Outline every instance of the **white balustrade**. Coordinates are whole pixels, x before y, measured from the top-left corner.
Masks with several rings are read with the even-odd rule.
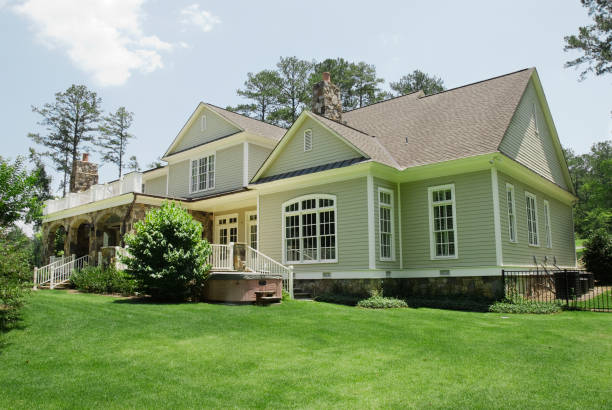
[[[79,206],[88,203],[98,201],[131,192],[138,193],[142,193],[142,173],[138,172],[132,172],[123,176],[118,180],[109,183],[92,185],[88,190],[76,193],[69,193],[63,198],[46,201],[43,213],[45,215],[51,214],[63,210]]]
[[[208,262],[213,270],[225,270],[229,271],[233,270],[233,244],[227,245],[214,244],[210,244],[211,250],[208,260]]]
[[[34,287],[48,283],[50,289],[52,289],[59,284],[68,281],[75,270],[80,270],[89,265],[89,257],[86,255],[76,259],[74,255],[60,259],[50,264],[40,268],[35,268],[34,273]]]

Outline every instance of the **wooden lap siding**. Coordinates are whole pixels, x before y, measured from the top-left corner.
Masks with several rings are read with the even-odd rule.
[[[500,203],[501,233],[504,266],[525,265],[533,266],[533,256],[536,256],[539,263],[543,262],[544,255],[548,257],[549,265],[552,266],[554,255],[559,266],[575,266],[575,248],[572,210],[571,206],[565,204],[502,173],[498,173]],[[527,218],[525,190],[536,196],[538,224],[539,247],[528,246]],[[509,239],[508,208],[506,197],[506,183],[514,185],[517,235],[517,243],[512,243]],[[546,248],[546,238],[544,208],[544,199],[550,203],[550,213],[552,240],[552,248]]]
[[[215,164],[215,188],[213,189],[189,194],[190,174],[190,160],[183,161],[178,163],[169,165],[169,196],[182,197],[198,197],[241,188],[243,185],[243,145],[240,144],[221,150],[216,151]],[[213,153],[208,153],[193,157],[205,156]]]
[[[164,196],[166,195],[166,175],[150,179],[144,182],[145,188],[144,193],[153,195]]]
[[[248,152],[248,177],[249,181],[250,181],[266,159],[272,150],[249,142]]]
[[[271,176],[283,173],[331,163],[343,160],[361,157],[359,153],[344,142],[339,138],[333,135],[319,123],[309,118],[302,124],[293,137],[284,148],[282,154],[278,156],[266,171],[263,176]],[[312,149],[304,153],[304,131],[308,129],[312,129]]]
[[[294,264],[296,273],[305,272],[364,271],[368,269],[368,236],[366,177],[336,183],[321,185],[278,193],[261,195],[259,201],[259,216],[260,250],[265,254],[278,261],[282,261],[282,204],[286,201],[306,194],[331,194],[337,196],[337,225],[338,263]]]
[[[403,269],[422,268],[484,267],[491,266],[496,266],[496,257],[493,212],[493,200],[492,193],[491,172],[490,170],[414,182],[402,183],[400,187],[401,192],[402,218]],[[455,184],[456,217],[458,242],[458,259],[450,259],[432,260],[430,252],[430,239],[428,187]]]
[[[542,113],[542,108],[538,101],[535,88],[531,80],[513,117],[506,133],[499,147],[500,151],[560,186],[567,189],[567,185],[562,170],[562,163],[563,159],[558,156],[554,147],[553,138]],[[536,125],[533,115],[533,103],[536,103],[538,133],[536,135]]]
[[[240,131],[238,128],[221,118],[216,114],[207,109],[205,109],[202,114],[206,116],[206,128],[203,132],[201,129],[201,115],[198,116],[192,125],[187,131],[181,140],[173,150],[169,154],[197,146]]]

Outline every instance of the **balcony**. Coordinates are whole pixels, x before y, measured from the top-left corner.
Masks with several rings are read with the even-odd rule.
[[[64,198],[46,201],[43,211],[43,215],[47,215],[67,209],[94,202],[114,197],[128,193],[142,193],[142,173],[138,172],[132,172],[122,176],[119,180],[104,184],[98,184],[91,186],[88,190],[74,193],[68,193]]]

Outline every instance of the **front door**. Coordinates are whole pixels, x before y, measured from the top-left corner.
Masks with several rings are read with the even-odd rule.
[[[226,215],[215,217],[215,243],[225,245],[229,244],[230,242],[234,242],[234,243],[238,241],[238,218],[237,214],[233,214],[229,215]]]

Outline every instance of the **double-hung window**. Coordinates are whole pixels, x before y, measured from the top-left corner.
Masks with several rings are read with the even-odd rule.
[[[508,217],[508,228],[509,238],[510,242],[517,242],[516,212],[515,205],[515,193],[513,185],[507,183],[506,188],[507,205]]]
[[[548,248],[552,248],[552,235],[551,231],[550,212],[550,206],[548,201],[544,200],[544,215],[546,242],[546,247]]]
[[[215,185],[215,155],[214,154],[197,159],[191,161],[191,166],[190,177],[191,181],[190,188],[190,192],[193,193],[207,190],[214,189]]]
[[[394,260],[394,220],[393,216],[394,212],[393,199],[393,191],[382,188],[378,188],[379,210],[379,246],[380,260],[385,261],[390,261]]]
[[[289,263],[320,263],[337,262],[336,196],[324,194],[303,196],[286,202],[282,205],[283,221],[283,261]]]
[[[432,259],[438,259],[457,258],[457,233],[455,203],[455,195],[454,184],[432,187],[428,188],[429,204],[430,228],[430,250]]]
[[[527,221],[528,235],[528,244],[531,246],[539,246],[538,224],[537,215],[537,203],[536,196],[530,193],[526,192],[525,194],[526,202]]]

